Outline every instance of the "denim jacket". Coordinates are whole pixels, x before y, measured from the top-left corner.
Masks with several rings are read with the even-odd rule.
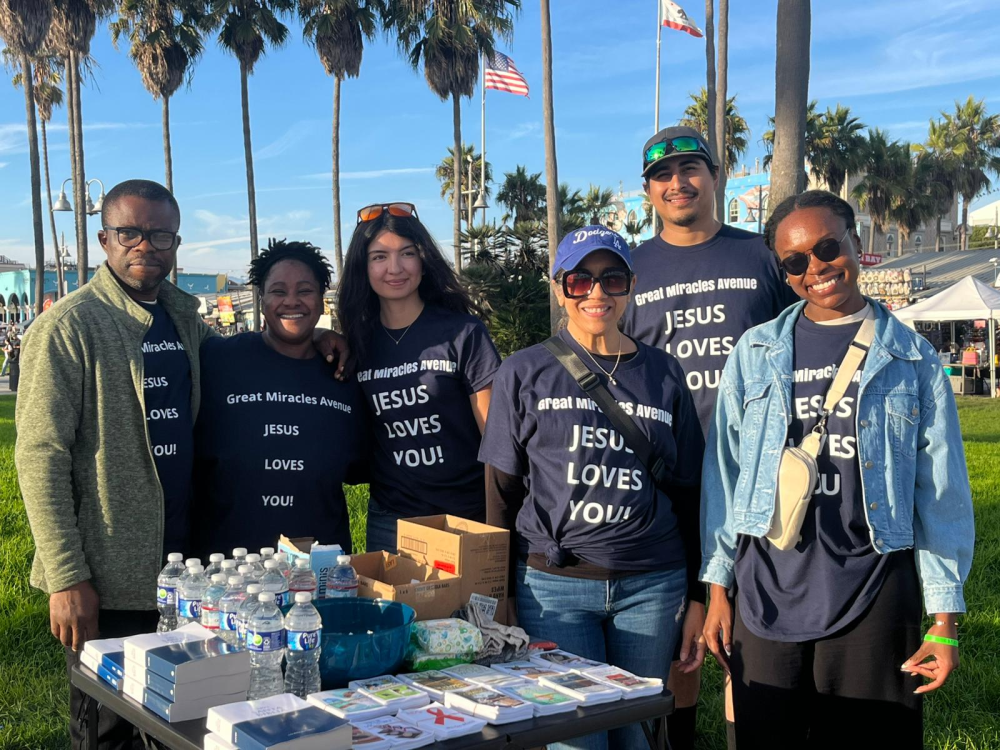
[[[963,444],[953,392],[932,346],[876,302],[869,300],[876,317],[876,335],[862,368],[856,418],[863,504],[874,550],[882,554],[913,547],[927,613],[965,612],[963,585],[971,567],[974,539],[973,511]],[[721,378],[719,397],[707,442],[703,474],[701,510],[702,563],[700,580],[731,587],[738,534],[763,537],[771,527],[780,458],[792,418],[793,334],[805,302],[791,306],[772,321],[746,331],[729,358]]]

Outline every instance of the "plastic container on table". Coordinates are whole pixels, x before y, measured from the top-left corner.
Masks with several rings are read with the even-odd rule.
[[[323,689],[346,687],[349,681],[396,673],[402,664],[410,637],[410,631],[417,614],[407,604],[378,599],[356,598],[318,599],[314,604],[322,619],[322,635],[320,665]]]

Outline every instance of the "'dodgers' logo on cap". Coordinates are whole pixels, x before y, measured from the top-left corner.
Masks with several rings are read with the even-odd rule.
[[[616,249],[621,250],[621,246],[619,236],[614,232],[604,229],[594,229],[590,230],[579,230],[574,233],[573,245],[586,241],[588,237],[596,236],[602,238],[610,237]]]

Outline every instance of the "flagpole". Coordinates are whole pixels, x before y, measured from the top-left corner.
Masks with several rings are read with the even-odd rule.
[[[660,130],[659,124],[660,106],[660,79],[661,57],[662,15],[662,3],[657,0],[657,33],[656,56],[655,94],[654,115],[654,133]]]
[[[485,77],[486,59],[484,53],[482,58],[481,81],[482,108],[481,117],[481,171],[480,194],[484,194],[486,185],[486,125],[485,121],[486,115],[486,98]],[[485,206],[482,210],[482,224],[485,225],[486,221],[486,210]]]

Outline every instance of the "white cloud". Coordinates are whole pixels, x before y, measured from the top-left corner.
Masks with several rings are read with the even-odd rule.
[[[361,171],[355,171],[341,172],[339,177],[343,180],[348,179],[372,179],[397,175],[410,174],[433,173],[435,168],[433,167],[419,167],[415,168],[403,168]],[[329,172],[304,175],[308,179],[319,179],[328,180],[332,179],[332,173]]]
[[[282,155],[301,141],[310,134],[316,124],[314,121],[298,121],[277,139],[261,148],[254,150],[253,157],[255,161],[268,160]],[[234,161],[243,161],[242,157]]]
[[[522,123],[511,128],[507,135],[506,141],[518,140],[527,137],[534,138],[542,138],[542,123],[538,121],[531,121]]]
[[[0,123],[0,153],[25,153],[27,149],[27,126],[23,123]],[[158,125],[151,123],[129,122],[92,122],[84,124],[84,131],[101,131],[128,130],[157,127]],[[52,122],[47,124],[47,131],[50,133],[67,131],[69,127],[65,124]],[[49,143],[49,150],[63,150],[66,145]]]

